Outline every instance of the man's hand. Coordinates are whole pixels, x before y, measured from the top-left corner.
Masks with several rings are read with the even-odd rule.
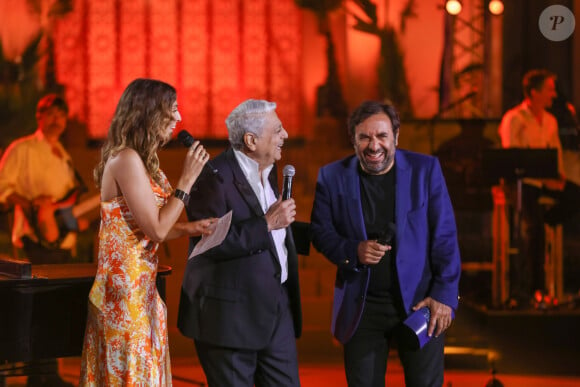
[[[452,322],[452,308],[435,300],[430,297],[427,297],[412,308],[414,311],[426,306],[430,309],[430,320],[428,330],[428,336],[431,337],[435,332],[435,337],[437,337],[446,330],[448,329]]]
[[[380,261],[387,251],[391,250],[391,246],[381,244],[374,240],[366,240],[368,241],[363,241],[358,244],[357,253],[359,262],[364,265],[374,265],[380,262]]]
[[[285,228],[289,226],[295,220],[296,212],[296,207],[295,202],[292,198],[282,201],[281,196],[280,196],[277,201],[273,203],[265,214],[265,218],[268,225],[268,231]]]
[[[86,218],[82,217],[78,217],[80,218],[77,218],[78,227],[78,231],[82,232],[83,231],[87,231],[90,226],[90,221]]]
[[[52,243],[58,240],[59,234],[59,228],[54,214],[55,208],[51,198],[47,196],[41,196],[33,199],[33,205],[36,210],[36,219],[41,236],[48,242]]]

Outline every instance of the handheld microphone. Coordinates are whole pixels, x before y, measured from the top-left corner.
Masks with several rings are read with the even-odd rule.
[[[389,222],[387,226],[388,230],[384,232],[377,238],[377,242],[383,245],[385,245],[390,244],[396,232],[396,227],[394,223],[393,222]]]
[[[295,174],[295,170],[294,166],[290,165],[286,165],[283,169],[283,188],[282,199],[285,200],[289,199],[291,197],[292,185],[292,181],[293,177]]]
[[[181,143],[186,147],[188,148],[192,146],[195,141],[194,137],[188,132],[186,130],[182,130],[178,133],[177,137],[180,142]],[[205,167],[208,167],[214,175],[218,178],[220,182],[223,182],[223,180],[219,174],[217,168],[214,168],[211,164],[209,160],[205,163]]]

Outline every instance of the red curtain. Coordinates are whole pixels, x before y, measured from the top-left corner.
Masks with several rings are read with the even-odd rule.
[[[55,62],[58,81],[64,85],[72,116],[87,124],[89,139],[101,139],[106,137],[109,123],[120,94],[130,81],[138,77],[149,77],[163,80],[177,87],[182,125],[198,138],[228,138],[224,122],[228,113],[238,104],[248,98],[267,99],[278,103],[277,111],[288,132],[295,137],[305,134],[300,124],[302,72],[302,40],[300,11],[291,0],[74,0],[74,11],[59,23],[55,32]]]

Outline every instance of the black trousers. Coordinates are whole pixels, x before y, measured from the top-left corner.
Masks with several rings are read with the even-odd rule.
[[[522,209],[519,227],[514,223],[512,233],[512,244],[517,248],[518,252],[510,256],[510,297],[515,300],[522,306],[528,306],[535,290],[544,288],[544,232],[543,209],[539,201],[542,192],[539,188],[525,184],[522,184]],[[514,205],[514,217],[516,215]]]
[[[371,302],[367,300],[360,324],[352,338],[344,346],[344,359],[347,382],[349,387],[384,387],[388,355],[390,349],[396,344],[399,357],[403,366],[406,386],[413,387],[442,386],[444,373],[444,334],[433,338],[421,349],[417,350],[412,348],[402,340],[401,329],[403,319],[394,302]]]
[[[280,286],[280,301],[274,330],[266,347],[258,349],[229,348],[215,345],[198,340],[194,340],[198,356],[210,387],[234,386],[239,387],[296,387],[300,386],[296,342],[292,315],[287,292],[284,286]],[[226,316],[223,318],[236,318],[236,316]],[[265,335],[271,334],[264,332]]]

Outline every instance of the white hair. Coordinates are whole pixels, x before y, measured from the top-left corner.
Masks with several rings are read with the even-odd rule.
[[[263,100],[248,99],[237,106],[228,116],[225,121],[228,130],[230,143],[233,149],[241,150],[244,144],[243,139],[244,134],[249,132],[259,136],[262,134],[266,114],[276,109],[276,103]]]

